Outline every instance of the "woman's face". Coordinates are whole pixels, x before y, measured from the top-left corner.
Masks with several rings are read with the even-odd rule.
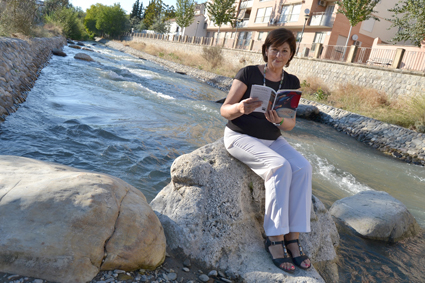
[[[286,42],[280,46],[271,46],[266,50],[266,54],[268,58],[268,66],[272,66],[275,68],[283,68],[287,63],[291,57],[292,53],[289,44]]]

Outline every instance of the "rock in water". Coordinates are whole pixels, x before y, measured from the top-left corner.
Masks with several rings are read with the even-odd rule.
[[[361,192],[353,196],[344,198],[335,202],[330,209],[330,213],[344,224],[352,228],[363,237],[390,242],[395,242],[410,236],[414,236],[419,232],[420,228],[413,216],[409,212],[404,204],[387,193],[382,191],[374,191],[370,190]]]
[[[108,175],[75,169],[67,166],[14,156],[0,156],[0,271],[10,273],[34,277],[56,282],[88,282],[101,270],[123,269],[127,271],[143,268],[154,269],[165,260],[165,237],[161,224],[141,192],[120,179]]]
[[[84,53],[78,53],[73,57],[76,59],[78,59],[88,61],[94,61],[90,56]]]
[[[67,56],[68,55],[61,50],[56,48],[55,48],[53,49],[52,50],[52,54],[55,55],[63,57]]]
[[[263,229],[264,205],[264,181],[245,165],[228,154],[221,139],[216,142],[200,148],[191,153],[177,157],[171,168],[171,181],[155,198],[151,204],[163,225],[167,240],[167,244],[172,250],[181,251],[193,261],[202,262],[205,268],[224,270],[233,279],[239,276],[246,282],[325,282],[314,267],[308,271],[299,270],[293,275],[283,272],[273,265],[270,255],[264,250]],[[321,268],[320,273],[327,276],[327,282],[338,282],[335,247],[339,245],[339,235],[331,216],[319,200],[313,196],[311,223],[312,232],[302,234],[300,241],[313,263]]]

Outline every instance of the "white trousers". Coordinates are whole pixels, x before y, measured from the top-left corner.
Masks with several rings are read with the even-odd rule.
[[[267,236],[273,236],[284,235],[290,232],[310,232],[310,220],[312,189],[312,168],[309,162],[282,137],[274,141],[258,139],[248,135],[238,133],[226,127],[224,134],[224,143],[227,150],[231,155],[247,165],[258,175],[264,179],[265,183],[265,206],[264,229]]]

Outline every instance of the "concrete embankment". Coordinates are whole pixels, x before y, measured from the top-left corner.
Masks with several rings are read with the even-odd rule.
[[[329,106],[303,99],[301,103],[316,106],[320,111],[320,115],[318,121],[332,126],[339,131],[343,132],[383,152],[401,160],[419,165],[425,165],[425,134],[416,132],[399,126],[389,124],[367,117]],[[183,72],[222,90],[226,92],[229,90],[233,79],[227,77],[221,76],[169,61],[129,47],[117,42],[103,40],[99,41],[110,47],[132,55],[158,63],[175,72]]]
[[[4,120],[7,115],[16,111],[20,104],[26,100],[27,94],[34,84],[41,70],[50,59],[52,49],[56,48],[60,48],[66,44],[65,38],[61,37],[56,37],[52,38],[36,38],[28,40],[24,40],[13,38],[0,38],[0,122]]]

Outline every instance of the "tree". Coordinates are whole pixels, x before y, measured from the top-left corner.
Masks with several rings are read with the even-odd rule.
[[[105,8],[103,7],[107,7],[98,3],[94,5],[89,6],[91,7],[86,10],[86,15],[84,19],[84,26],[87,31],[92,37],[95,35],[101,35],[102,31],[98,30],[96,26],[97,20],[101,10]]]
[[[55,12],[62,9],[63,8],[69,8],[70,6],[69,0],[45,0],[44,2],[43,13],[46,15],[50,15]]]
[[[399,27],[398,31],[392,41],[398,42],[402,41],[406,41],[410,40],[415,45],[419,47],[421,46],[421,42],[425,39],[425,0],[404,0],[406,1],[397,3],[395,7],[388,10],[393,12],[392,18],[387,20],[392,22],[391,27]]]
[[[166,21],[170,19],[172,19],[176,17],[176,12],[174,7],[172,4],[171,6],[164,4],[163,8],[164,14],[163,20]]]
[[[192,0],[177,0],[176,5],[177,9],[176,10],[176,22],[180,27],[185,28],[189,26],[193,23],[195,16],[195,2]]]
[[[160,18],[163,10],[163,4],[162,0],[151,0],[146,8],[144,16],[144,23],[146,27],[150,28],[151,25],[159,18]]]
[[[235,15],[235,11],[236,11],[234,6],[235,0],[216,0],[213,2],[207,2],[207,11],[210,16],[211,20],[215,22],[215,23],[218,27],[218,31],[217,38],[218,38],[220,31],[220,27],[224,24],[231,23],[236,19]]]
[[[128,24],[127,22],[128,20],[124,10],[121,8],[120,4],[115,4],[112,6],[105,6],[101,9],[96,22],[96,28],[103,31],[110,36],[114,37],[118,36],[125,31]]]
[[[142,19],[143,7],[143,2],[141,3],[140,4],[139,0],[135,0],[137,1],[133,4],[132,12],[130,14],[130,19],[133,19],[135,17],[140,21]]]
[[[102,35],[107,34],[113,37],[117,36],[127,30],[129,25],[127,16],[124,11],[119,4],[115,4],[112,6],[107,6],[97,3],[96,5],[92,5],[86,12],[86,16],[84,20],[84,25],[88,32],[92,35]]]
[[[169,26],[167,23],[160,18],[159,18],[152,24],[151,29],[158,33],[162,34],[168,32]]]
[[[371,14],[377,11],[373,10],[377,4],[378,4],[379,0],[342,0],[339,2],[337,2],[340,7],[338,8],[338,12],[346,16],[350,23],[350,28],[349,32],[345,46],[347,46],[351,35],[352,28],[361,22],[372,18],[378,21],[380,20],[375,16]],[[345,55],[345,50],[344,53]]]

